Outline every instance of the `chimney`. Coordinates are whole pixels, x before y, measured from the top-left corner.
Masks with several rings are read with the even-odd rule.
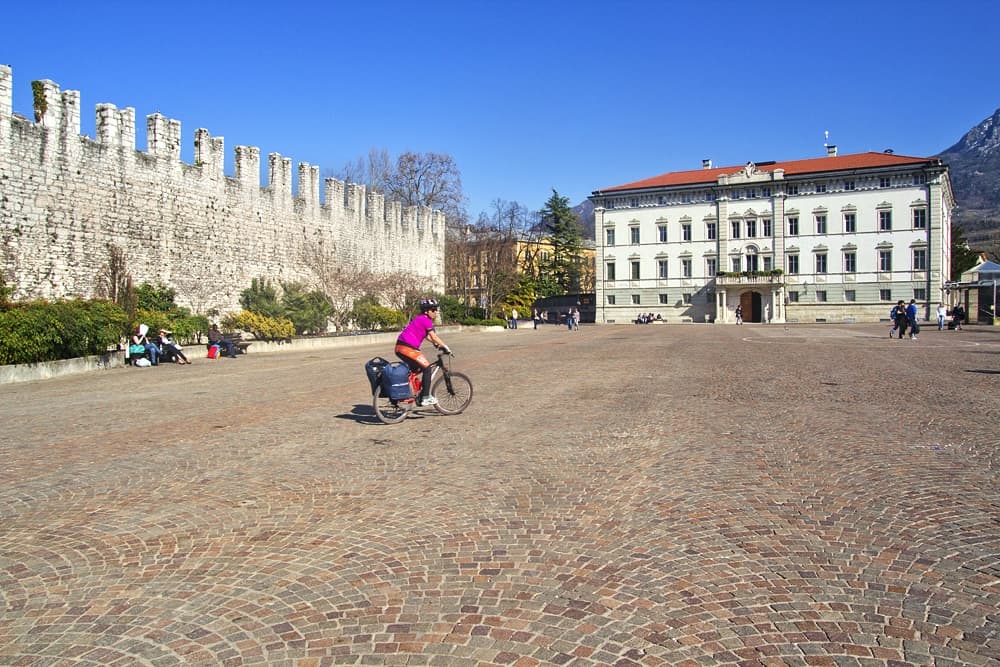
[[[702,162],[702,168],[705,169],[711,169],[712,167],[712,163],[711,159],[703,159]]]
[[[827,145],[826,148],[828,157],[834,157],[838,154],[836,145]]]

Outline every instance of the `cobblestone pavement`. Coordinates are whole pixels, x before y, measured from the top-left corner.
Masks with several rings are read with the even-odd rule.
[[[477,392],[467,413],[447,418],[428,411],[391,427],[373,420],[362,363],[386,346],[266,355],[147,369],[126,368],[0,388],[0,665],[685,665],[1000,665],[1000,328],[970,327],[958,333],[925,328],[918,341],[887,339],[885,326],[633,325],[447,334]]]

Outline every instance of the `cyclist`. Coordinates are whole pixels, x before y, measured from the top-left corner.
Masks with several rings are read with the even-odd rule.
[[[433,371],[431,363],[419,349],[426,337],[437,348],[449,354],[450,350],[444,342],[434,331],[434,319],[439,309],[438,301],[432,298],[422,298],[419,304],[421,313],[414,317],[401,332],[397,339],[394,352],[409,367],[410,371],[415,373],[423,370],[422,384],[420,394],[417,398],[417,405],[422,406],[434,405],[438,402],[435,397],[428,395]]]

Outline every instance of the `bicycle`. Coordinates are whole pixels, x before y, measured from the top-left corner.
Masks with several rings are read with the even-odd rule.
[[[434,370],[432,374],[430,396],[434,396],[438,402],[432,406],[437,412],[446,415],[452,415],[462,413],[472,401],[473,387],[470,379],[463,373],[451,370],[449,358],[455,356],[450,352],[439,351],[435,362],[430,365]],[[380,421],[386,424],[392,424],[400,422],[407,417],[408,413],[417,408],[416,399],[421,390],[423,370],[416,372],[410,372],[408,377],[412,392],[411,397],[403,399],[391,399],[383,394],[381,386],[376,386],[373,392],[372,403],[376,415]]]

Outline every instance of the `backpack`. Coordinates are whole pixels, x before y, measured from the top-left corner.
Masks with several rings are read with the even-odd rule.
[[[890,312],[890,320],[895,321],[897,317],[898,310],[898,306],[893,306]]]
[[[393,400],[400,400],[412,397],[412,390],[409,381],[409,368],[406,364],[399,362],[394,363],[389,363],[382,368],[381,377],[381,390],[383,395]]]

